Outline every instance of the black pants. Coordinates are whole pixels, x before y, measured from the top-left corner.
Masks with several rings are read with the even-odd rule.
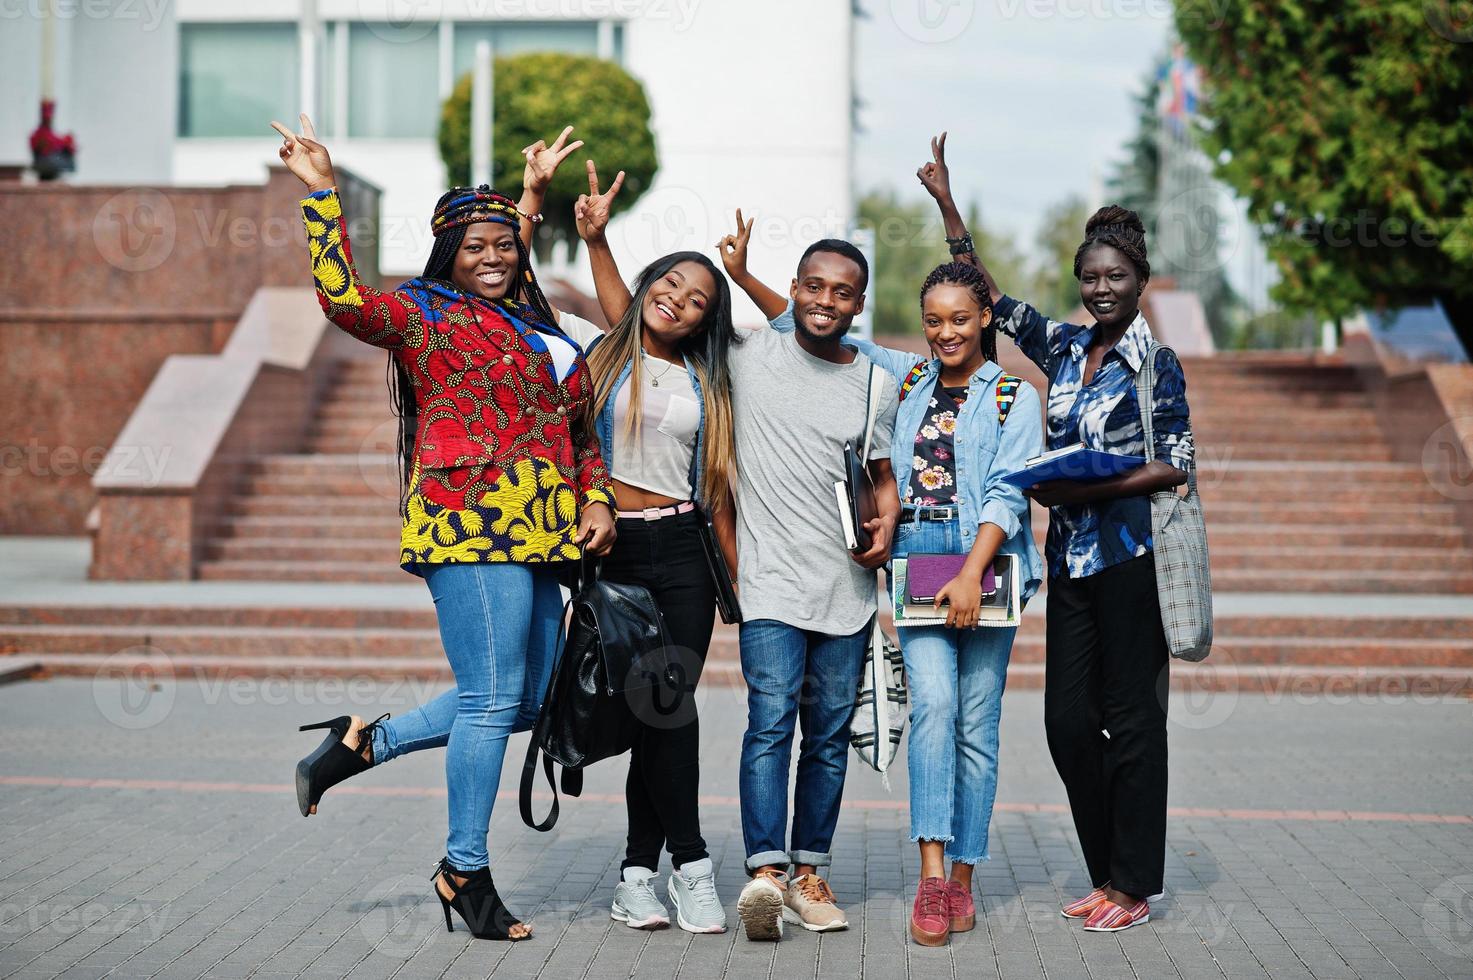
[[[653,689],[660,694],[631,694],[631,706],[640,724],[631,755],[626,791],[629,828],[624,867],[658,868],[661,849],[668,849],[675,867],[709,856],[700,829],[697,799],[699,786],[699,724],[694,693],[709,647],[715,616],[715,590],[702,548],[699,515],[692,513],[647,522],[642,519],[618,519],[616,545],[603,564],[603,577],[610,581],[642,585],[651,591],[666,623],[680,688],[673,698],[665,687]]]
[[[1093,886],[1110,885],[1127,894],[1143,897],[1161,892],[1165,851],[1167,784],[1166,699],[1169,675],[1169,654],[1161,621],[1153,557],[1146,554],[1082,579],[1052,578],[1048,586],[1045,721],[1049,749],[1067,792],[1075,825]]]

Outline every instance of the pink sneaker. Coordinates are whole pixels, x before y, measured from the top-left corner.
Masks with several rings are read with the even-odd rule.
[[[950,921],[950,932],[964,932],[972,930],[975,925],[975,906],[970,888],[959,882],[948,880],[946,887],[947,910]]]
[[[1089,915],[1084,927],[1085,931],[1104,932],[1112,932],[1121,931],[1148,921],[1150,917],[1149,906],[1146,900],[1142,900],[1127,908],[1122,907],[1106,899]]]
[[[1061,912],[1062,916],[1073,919],[1086,918],[1101,904],[1107,901],[1104,887],[1095,889],[1083,898],[1062,907]]]
[[[920,881],[914,902],[910,929],[913,939],[919,944],[934,947],[946,944],[950,929],[948,910],[948,893],[946,883],[941,877],[928,877]]]

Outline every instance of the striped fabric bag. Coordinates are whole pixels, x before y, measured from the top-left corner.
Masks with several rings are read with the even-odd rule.
[[[1213,636],[1213,605],[1205,522],[1198,492],[1195,459],[1188,471],[1188,492],[1184,497],[1174,488],[1152,494],[1150,502],[1154,560],[1161,617],[1171,656],[1193,662],[1204,660],[1210,652]],[[1153,413],[1156,353],[1171,349],[1152,340],[1136,378],[1138,400],[1142,422],[1146,460],[1154,459]]]
[[[851,723],[850,742],[861,759],[872,768],[885,776],[896,755],[906,724],[908,698],[901,650],[883,629],[876,615],[870,626],[870,646],[866,653],[854,714]],[[881,602],[889,601],[882,593]],[[884,784],[889,789],[887,775]]]

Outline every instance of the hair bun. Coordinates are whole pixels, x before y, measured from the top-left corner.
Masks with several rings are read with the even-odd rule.
[[[1096,211],[1086,222],[1085,231],[1086,238],[1090,237],[1098,230],[1111,226],[1120,226],[1122,230],[1145,236],[1145,228],[1138,214],[1134,211],[1118,205],[1107,205]]]

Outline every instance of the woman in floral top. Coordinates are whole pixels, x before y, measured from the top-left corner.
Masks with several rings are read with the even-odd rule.
[[[348,716],[308,727],[331,729],[329,737],[297,767],[297,791],[303,816],[315,812],[323,792],[335,783],[408,752],[445,747],[449,822],[447,851],[433,880],[449,926],[453,906],[478,938],[526,940],[532,932],[503,905],[490,876],[487,833],[509,734],[533,727],[553,664],[562,611],[557,563],[608,552],[615,536],[612,486],[586,412],[592,386],[580,349],[562,331],[540,290],[519,232],[526,213],[490,187],[452,189],[440,199],[430,223],[434,241],[424,274],[388,292],[364,284],[353,264],[331,161],[304,114],[299,134],[273,122],[282,137],[281,160],[309,189],[302,208],[319,303],[330,320],[357,339],[389,351],[399,416],[404,477],[400,561],[404,569],[424,578],[434,598],[443,643],[457,687],[407,715],[366,725]],[[582,144],[565,145],[569,129],[549,148],[540,141],[527,148],[527,182]]]
[[[1065,917],[1083,919],[1087,931],[1118,931],[1149,920],[1149,901],[1162,891],[1166,826],[1167,748],[1164,686],[1170,661],[1157,594],[1151,536],[1150,495],[1186,483],[1194,449],[1182,367],[1168,350],[1156,353],[1153,401],[1154,445],[1146,447],[1134,382],[1153,339],[1138,303],[1150,275],[1143,224],[1135,213],[1117,206],[1103,207],[1090,218],[1073,263],[1082,303],[1095,320],[1090,326],[1060,323],[1001,293],[976,254],[950,192],[943,136],[932,144],[934,160],[917,174],[939,205],[949,236],[985,276],[999,326],[1049,377],[1048,449],[1082,443],[1092,449],[1145,457],[1145,465],[1119,476],[1095,481],[1056,481],[1031,488],[1027,495],[1052,510],[1046,551],[1049,571],[1045,723],[1050,751],[1064,784],[1094,890],[1062,908]]]

